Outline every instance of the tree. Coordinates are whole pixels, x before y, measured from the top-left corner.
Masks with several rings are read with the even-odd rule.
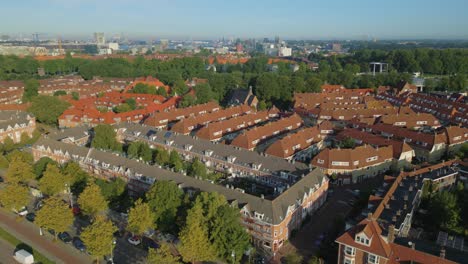
[[[30,200],[30,197],[28,188],[22,185],[16,183],[12,183],[7,185],[4,189],[0,191],[0,201],[4,208],[15,210],[19,210],[24,207],[27,206]]]
[[[39,188],[41,192],[47,195],[52,196],[60,193],[66,190],[66,185],[70,183],[69,179],[66,178],[60,171],[56,164],[48,164],[43,176],[39,181]]]
[[[145,232],[155,227],[153,222],[155,218],[154,214],[147,203],[143,203],[142,199],[138,199],[135,203],[134,207],[130,209],[128,216],[128,225],[127,227],[129,231],[136,234],[141,235]]]
[[[32,98],[38,96],[38,89],[40,85],[38,81],[34,79],[30,79],[30,80],[25,81],[24,86],[24,91],[22,101],[24,102],[28,102],[32,100]]]
[[[105,124],[101,124],[96,126],[93,130],[94,132],[94,136],[91,145],[94,148],[121,152],[122,150],[122,146],[116,139],[116,133],[113,128],[112,126]]]
[[[72,99],[76,101],[79,100],[80,97],[78,92],[74,91],[70,94],[72,95]]]
[[[99,213],[108,210],[108,203],[102,194],[99,186],[91,182],[83,191],[80,195],[78,199],[78,203],[80,206],[81,210],[84,214],[89,216],[93,218]]]
[[[124,197],[124,196],[126,189],[126,182],[120,178],[116,178],[108,181],[99,179],[96,179],[96,184],[100,187],[101,191],[102,194],[109,203],[111,207],[121,206],[123,202],[127,202],[121,200],[126,197]]]
[[[72,211],[69,209],[68,204],[63,201],[58,197],[52,197],[45,200],[42,208],[36,213],[35,223],[42,228],[51,229],[55,231],[55,236],[56,238],[58,233],[67,231],[69,227],[73,224],[74,218]]]
[[[339,143],[339,147],[347,149],[354,148],[356,144],[355,140],[353,138],[347,137]]]
[[[257,106],[257,110],[259,111],[263,111],[267,109],[267,105],[266,105],[265,101],[261,100],[261,102],[260,100]]]
[[[444,229],[453,232],[459,233],[460,214],[460,209],[457,203],[457,196],[453,193],[446,191],[440,191],[430,198],[428,208],[428,216],[425,220],[429,226],[433,227],[434,229],[442,227]]]
[[[180,243],[179,251],[184,261],[193,263],[197,262],[215,260],[216,258],[216,250],[214,246],[210,243],[209,238],[208,231],[204,223],[203,209],[199,206],[195,206],[189,210],[187,218],[187,222],[185,226],[180,233],[179,236],[181,244]]]
[[[109,254],[113,250],[114,238],[113,233],[118,229],[112,224],[113,223],[104,217],[106,216],[99,216],[91,225],[85,228],[82,232],[80,236],[88,251],[92,256],[96,258],[97,263],[99,263],[99,259],[105,255]]]
[[[158,148],[157,151],[155,159],[155,163],[159,164],[160,165],[167,165],[169,162],[169,154],[167,150],[163,148]]]
[[[194,177],[196,176],[201,178],[204,179],[206,178],[207,174],[207,170],[205,165],[196,158],[195,158],[188,170],[188,175]]]
[[[148,256],[146,262],[148,264],[158,264],[162,263],[167,264],[177,264],[181,263],[179,257],[172,255],[170,248],[167,244],[161,244],[160,248],[156,249],[149,249],[148,254]]]
[[[31,165],[21,160],[15,159],[11,160],[10,159],[10,163],[5,175],[5,180],[10,183],[28,183],[35,178]]]
[[[11,162],[19,161],[22,162],[26,163],[29,165],[33,163],[33,158],[32,154],[24,151],[14,150],[7,155],[8,160]]]
[[[33,98],[32,101],[31,107],[27,110],[32,113],[36,118],[39,122],[44,123],[48,125],[52,125],[56,126],[58,123],[58,118],[70,105],[69,103],[61,100],[56,97],[50,96],[44,96],[40,95]]]
[[[57,165],[57,164],[55,161],[48,157],[42,157],[33,165],[33,169],[34,173],[36,176],[36,178],[38,178],[42,177],[43,173],[46,169],[48,164],[52,164]]]
[[[80,168],[79,164],[73,161],[68,161],[62,168],[62,174],[70,181],[71,191],[76,195],[80,195],[87,185],[88,179],[89,179],[89,175],[84,171]]]
[[[175,231],[175,226],[174,224],[176,220],[177,214],[179,208],[182,204],[183,195],[183,191],[179,188],[175,182],[171,181],[157,181],[146,194],[146,199],[151,209],[154,213],[155,218],[154,219],[158,228],[166,232],[171,231]]]
[[[173,149],[170,153],[169,162],[172,167],[173,169],[174,167],[174,171],[178,172],[182,170],[183,166],[183,162],[178,153],[174,150]]]
[[[15,147],[15,144],[11,137],[8,136],[4,139],[3,144],[3,150],[4,152],[8,152],[12,151]]]
[[[218,256],[231,263],[238,263],[241,261],[243,253],[249,248],[250,242],[250,237],[241,223],[239,210],[226,204],[218,208],[218,209],[211,228],[211,232],[210,236],[216,249]]]

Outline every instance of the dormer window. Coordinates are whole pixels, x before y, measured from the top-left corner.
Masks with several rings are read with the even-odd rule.
[[[264,216],[264,214],[262,214],[255,212],[254,215],[254,217],[258,219],[263,220]]]
[[[227,160],[229,163],[234,163],[236,159],[236,157],[234,156],[229,156],[228,155]]]
[[[184,147],[185,151],[189,151],[194,147],[192,145],[188,144],[187,143]]]
[[[211,156],[213,153],[213,151],[211,150],[205,150],[204,153],[206,156]]]
[[[259,170],[261,168],[262,164],[254,163],[252,163],[252,168],[256,170]]]
[[[355,241],[361,244],[369,246],[370,244],[370,240],[364,235],[356,235]]]
[[[166,140],[166,145],[170,145],[169,146],[173,144],[175,142],[172,140]]]

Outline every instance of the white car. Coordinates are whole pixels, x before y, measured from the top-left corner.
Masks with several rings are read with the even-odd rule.
[[[16,212],[19,216],[23,216],[23,217],[27,215],[28,213],[28,212],[27,208],[23,207],[23,208]]]
[[[128,240],[129,243],[136,246],[140,244],[141,243],[141,239],[137,236],[131,236],[133,237],[129,237]]]

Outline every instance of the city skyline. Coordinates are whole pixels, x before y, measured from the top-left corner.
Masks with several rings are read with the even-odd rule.
[[[174,1],[161,0],[157,1],[131,1],[127,0],[111,1],[72,0],[64,2],[56,0],[34,1],[26,0],[18,2],[3,3],[4,14],[1,19],[0,34],[29,34],[35,32],[47,33],[49,38],[59,35],[69,38],[92,38],[92,32],[105,32],[108,37],[120,32],[134,38],[214,39],[224,37],[255,38],[270,37],[278,35],[285,39],[363,39],[367,38],[388,39],[468,39],[468,33],[462,29],[468,27],[468,18],[462,14],[468,7],[466,2],[459,0],[446,1],[442,7],[440,1],[413,1],[409,3],[399,0],[377,5],[373,2],[367,0],[351,3],[341,0],[328,3],[301,0],[286,6],[281,1],[250,1],[240,0],[234,3],[225,3],[206,0],[193,2],[184,0]]]

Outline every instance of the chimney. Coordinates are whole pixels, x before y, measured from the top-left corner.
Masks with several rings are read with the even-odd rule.
[[[392,222],[396,222],[397,220],[396,215],[395,214],[392,218]]]
[[[407,210],[407,203],[404,203],[403,209],[406,210]]]
[[[446,253],[446,251],[444,247],[441,247],[440,254],[440,258],[445,259]]]
[[[372,213],[368,213],[367,218],[367,220],[371,221],[373,218]]]
[[[388,239],[388,243],[393,243],[395,238],[395,227],[393,224],[389,226],[387,241]]]

